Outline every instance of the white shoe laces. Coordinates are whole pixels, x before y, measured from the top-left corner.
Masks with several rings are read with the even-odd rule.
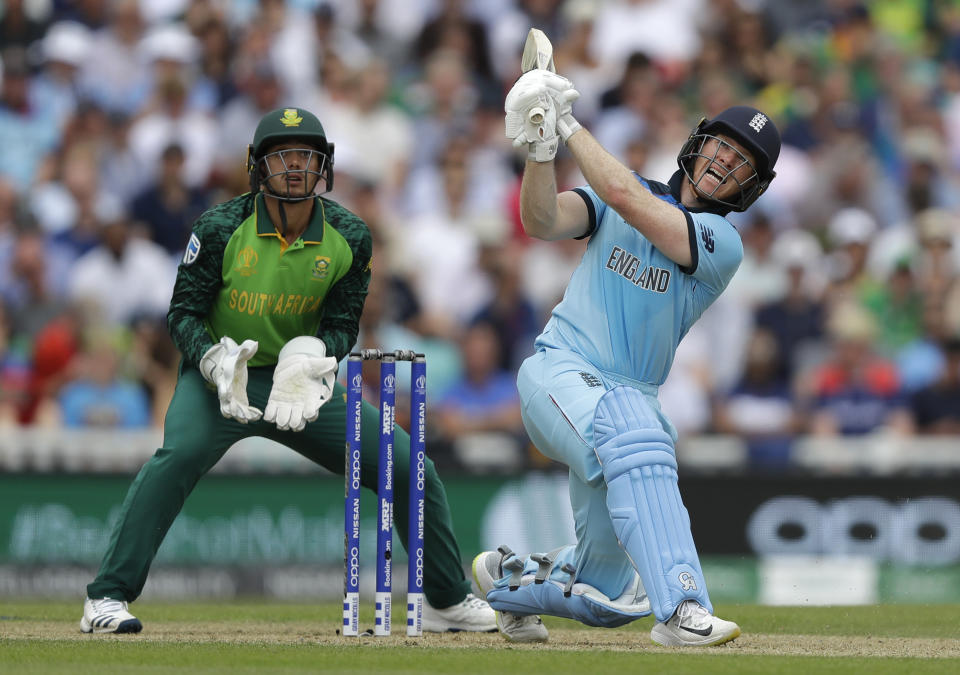
[[[487,608],[488,602],[477,597],[472,593],[468,593],[464,600],[459,604],[466,609],[481,611]]]
[[[110,613],[123,611],[127,611],[127,602],[118,600],[111,598],[102,598],[104,599],[91,600],[94,611],[100,614],[105,613]]]
[[[688,627],[699,628],[708,625],[710,622],[711,615],[708,610],[695,600],[689,599],[681,603],[676,612],[678,623]]]

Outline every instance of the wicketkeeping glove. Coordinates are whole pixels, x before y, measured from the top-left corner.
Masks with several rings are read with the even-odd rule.
[[[301,336],[292,339],[281,349],[273,378],[273,383],[264,414],[264,421],[275,423],[280,430],[301,431],[307,423],[317,419],[320,407],[326,403],[332,395],[336,376],[337,358],[326,356],[325,343],[316,337]]]
[[[199,368],[203,378],[216,386],[221,413],[225,417],[245,424],[260,419],[263,414],[260,410],[249,405],[246,388],[248,380],[247,363],[257,352],[258,342],[248,339],[239,345],[228,336],[223,336],[221,340],[206,351],[200,361]]]

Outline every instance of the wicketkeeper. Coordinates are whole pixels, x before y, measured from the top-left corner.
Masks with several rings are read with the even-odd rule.
[[[177,385],[165,419],[163,445],[143,467],[130,487],[96,579],[88,586],[81,627],[84,632],[140,632],[142,624],[127,609],[140,594],[156,552],[195,484],[238,439],[263,436],[287,446],[337,474],[344,471],[346,405],[343,387],[335,381],[337,364],[354,345],[371,272],[371,235],[364,221],[337,203],[321,196],[333,187],[333,150],[318,119],[305,109],[287,108],[270,112],[261,119],[248,152],[250,192],[210,208],[196,222],[179,269],[168,316],[169,330],[182,355]],[[464,575],[444,488],[431,461],[426,463],[425,552],[423,630],[437,632],[451,630],[488,631],[496,629],[494,613],[487,603],[473,596]],[[395,439],[396,524],[403,542],[407,541],[409,434],[397,427]],[[361,484],[376,491],[378,451],[378,410],[364,402]]]

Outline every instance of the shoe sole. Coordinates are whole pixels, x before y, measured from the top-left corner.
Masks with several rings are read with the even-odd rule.
[[[658,640],[659,635],[655,635],[656,625],[651,632],[651,641],[655,644],[666,647],[701,647],[718,646],[734,640],[742,634],[739,627],[733,631],[725,635],[719,636],[712,640],[700,641],[686,641],[676,638],[672,633],[662,637],[662,641]]]
[[[80,623],[81,632],[88,634],[114,633],[123,634],[132,634],[141,632],[143,627],[141,622],[137,619],[132,619],[121,622],[115,629],[105,628],[95,628],[83,617]]]

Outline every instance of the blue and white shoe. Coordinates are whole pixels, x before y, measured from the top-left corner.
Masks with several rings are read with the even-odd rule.
[[[80,623],[81,631],[85,633],[139,633],[142,629],[142,624],[136,617],[129,613],[127,602],[110,598],[94,599],[86,598],[84,605],[83,616]]]
[[[651,630],[651,638],[654,643],[664,646],[710,646],[723,644],[736,638],[742,633],[736,623],[724,620],[714,616],[695,600],[689,599],[680,604],[671,618],[664,622],[657,623]]]

